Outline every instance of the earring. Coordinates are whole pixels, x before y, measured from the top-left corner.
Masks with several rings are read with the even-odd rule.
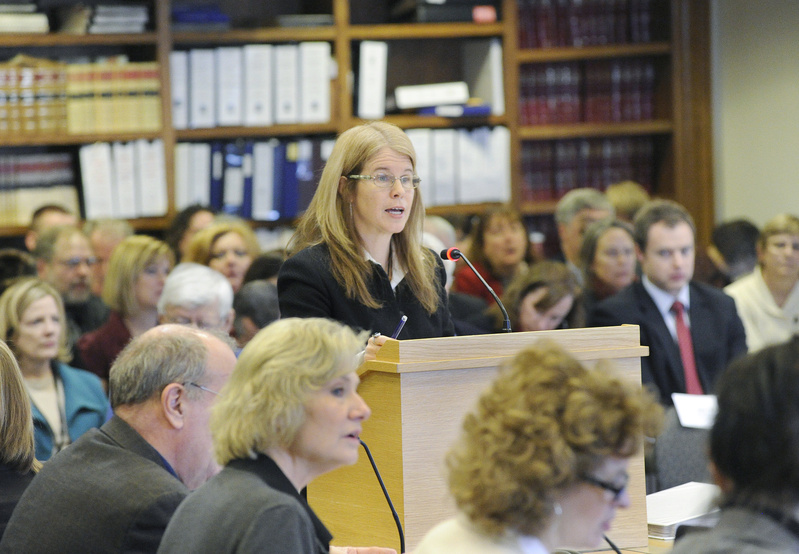
[[[555,515],[557,516],[561,516],[563,512],[562,513],[562,508],[558,501],[553,504],[553,510]]]

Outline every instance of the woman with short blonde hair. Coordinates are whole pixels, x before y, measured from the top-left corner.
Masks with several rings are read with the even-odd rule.
[[[103,301],[111,310],[108,320],[103,326],[82,336],[76,344],[83,366],[96,374],[107,383],[110,368],[119,353],[130,340],[158,324],[157,304],[167,276],[174,264],[174,255],[166,243],[148,236],[136,235],[125,239],[113,250],[103,288]]]
[[[235,293],[242,286],[244,277],[252,262],[260,253],[260,247],[256,236],[252,229],[245,221],[237,220],[219,221],[200,231],[191,239],[182,262],[192,262],[208,266],[224,275],[229,281]]]

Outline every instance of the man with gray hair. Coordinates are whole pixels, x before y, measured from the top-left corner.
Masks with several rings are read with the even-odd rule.
[[[157,306],[160,323],[172,323],[195,326],[201,329],[212,330],[227,333],[231,331],[234,319],[233,302],[233,290],[228,280],[220,273],[206,266],[189,262],[184,262],[176,266],[167,278]]]
[[[595,189],[587,188],[579,188],[570,191],[560,199],[556,207],[555,217],[564,260],[582,285],[583,275],[579,268],[580,262],[579,255],[585,230],[592,223],[614,215],[614,208],[604,194]]]
[[[93,429],[46,463],[29,486],[17,506],[0,543],[0,552],[16,553],[155,552],[168,522],[181,500],[220,469],[214,460],[211,436],[208,422],[212,404],[232,373],[236,360],[229,343],[204,331],[178,325],[157,326],[137,337],[122,351],[110,370],[109,389],[114,416],[99,429]]]

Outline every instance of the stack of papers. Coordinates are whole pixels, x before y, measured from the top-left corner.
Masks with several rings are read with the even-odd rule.
[[[674,539],[677,528],[681,525],[695,525],[712,526],[717,522],[719,514],[717,503],[720,492],[718,487],[711,484],[695,482],[690,482],[678,486],[651,494],[646,497],[649,537],[660,539]]]

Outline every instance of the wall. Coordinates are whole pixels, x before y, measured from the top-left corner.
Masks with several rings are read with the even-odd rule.
[[[778,213],[787,211],[799,215],[799,2],[791,0],[712,0],[712,30],[714,154],[716,221],[746,216],[760,225]]]

